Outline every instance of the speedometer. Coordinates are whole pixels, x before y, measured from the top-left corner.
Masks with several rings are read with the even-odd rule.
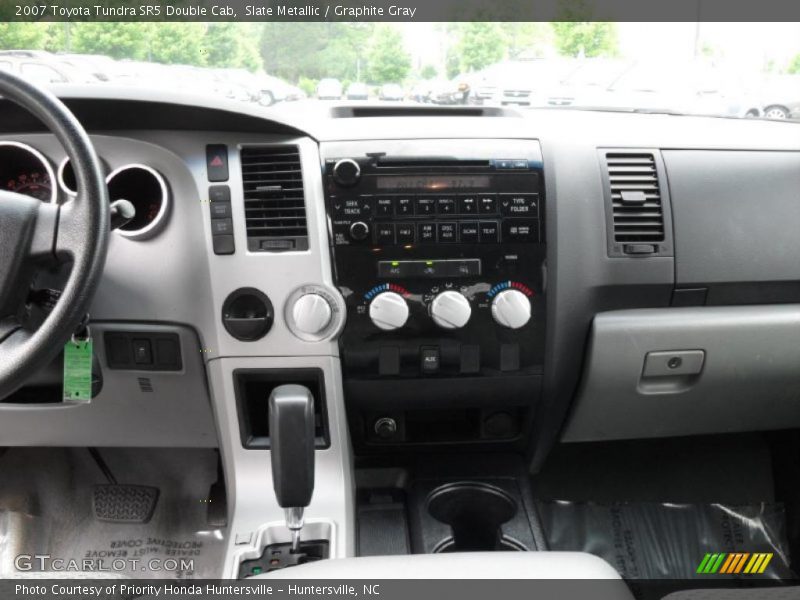
[[[7,189],[20,194],[27,195],[45,202],[50,202],[53,193],[52,182],[48,174],[37,171],[32,171],[28,172],[20,173],[13,179],[7,181]]]
[[[37,150],[25,144],[9,141],[0,141],[0,189],[25,195],[35,198],[43,202],[56,202],[55,176],[52,167],[46,158]]]

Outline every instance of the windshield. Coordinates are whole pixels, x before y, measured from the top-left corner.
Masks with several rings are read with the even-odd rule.
[[[597,22],[508,23],[492,22],[437,23],[311,22],[7,22],[0,25],[0,69],[11,70],[44,85],[111,85],[168,90],[181,94],[198,94],[264,106],[279,106],[297,102],[400,103],[513,107],[520,110],[554,109],[620,110],[742,118],[763,118],[800,121],[800,26],[796,23],[619,23]]]

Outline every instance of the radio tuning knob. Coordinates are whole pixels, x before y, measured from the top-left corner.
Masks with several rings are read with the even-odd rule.
[[[321,295],[314,293],[308,293],[298,298],[295,303],[292,310],[292,316],[297,330],[309,335],[316,335],[324,331],[331,321],[332,312],[331,307],[327,300]]]
[[[458,292],[450,290],[440,293],[435,297],[430,306],[430,314],[436,324],[445,329],[459,329],[466,325],[470,318],[471,314],[471,307],[469,301],[465,296]]]
[[[385,331],[395,330],[403,327],[408,319],[409,313],[409,309],[405,300],[400,294],[393,292],[382,292],[373,299],[369,306],[369,315],[373,323],[379,328]]]
[[[361,173],[360,165],[354,160],[348,158],[339,160],[333,165],[332,173],[334,181],[341,186],[346,187],[351,187],[358,183]]]
[[[496,295],[493,300],[491,306],[492,315],[496,323],[502,326],[517,330],[527,324],[531,316],[531,304],[527,296],[523,293],[517,290],[505,290]]]
[[[358,221],[353,223],[352,223],[349,229],[350,235],[352,239],[358,241],[362,241],[366,239],[369,234],[369,227],[366,222]]]

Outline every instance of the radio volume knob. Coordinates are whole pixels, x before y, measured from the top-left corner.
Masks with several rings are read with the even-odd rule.
[[[531,316],[531,304],[527,296],[523,293],[517,290],[505,290],[496,295],[493,300],[491,306],[492,315],[496,323],[502,326],[517,330],[527,324]]]
[[[400,294],[393,292],[382,292],[372,300],[369,306],[369,315],[373,323],[379,328],[385,331],[389,331],[398,329],[404,326],[408,319],[409,313],[409,309],[405,300]]]
[[[341,186],[346,187],[351,187],[357,184],[360,178],[361,172],[360,166],[355,160],[347,158],[337,161],[334,165],[332,171],[332,175],[335,182]]]
[[[458,329],[464,327],[471,317],[471,307],[469,301],[465,296],[458,292],[450,290],[440,293],[435,297],[430,306],[430,314],[436,324],[445,329]]]
[[[292,309],[292,316],[296,328],[301,332],[310,335],[317,335],[324,331],[331,321],[332,313],[331,307],[327,300],[321,295],[314,293],[309,293],[299,297],[296,301]]]

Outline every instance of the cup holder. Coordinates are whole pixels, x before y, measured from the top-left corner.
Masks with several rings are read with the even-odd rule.
[[[512,520],[518,511],[517,503],[509,494],[495,486],[478,482],[459,482],[445,485],[437,488],[428,495],[426,503],[428,513],[439,522],[449,525],[452,529],[452,537],[446,538],[437,544],[432,552],[491,551],[522,551],[527,550],[523,545],[510,538],[503,535],[502,525]]]

